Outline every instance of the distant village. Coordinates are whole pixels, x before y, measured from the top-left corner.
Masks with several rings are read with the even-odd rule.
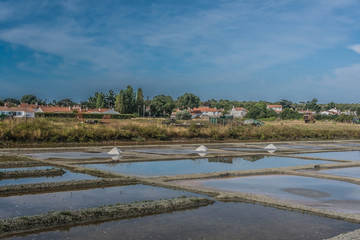
[[[9,116],[16,118],[35,118],[36,113],[61,114],[77,113],[86,114],[119,115],[120,113],[116,111],[112,108],[96,108],[90,109],[86,107],[85,108],[78,105],[70,106],[66,107],[62,106],[51,106],[25,103],[21,103],[17,106],[10,104],[5,103],[5,105],[0,108],[0,115]],[[202,119],[212,117],[219,117],[225,115],[225,110],[223,109],[212,108],[208,106],[200,106],[198,107],[185,109],[190,113],[193,118],[198,118]],[[343,112],[335,108],[333,108],[328,110],[317,113],[324,116],[337,116],[342,114],[347,115],[357,115],[357,112],[348,110]],[[245,118],[248,112],[248,110],[242,107],[234,107],[226,114],[237,118]],[[283,112],[283,105],[267,105],[267,109],[275,112],[279,114]],[[298,110],[297,112],[300,114],[310,113],[315,114],[315,111],[307,110]],[[144,115],[151,116],[151,111],[149,106],[145,107],[145,111]],[[172,112],[171,117],[175,117],[177,112],[184,111],[177,108]]]

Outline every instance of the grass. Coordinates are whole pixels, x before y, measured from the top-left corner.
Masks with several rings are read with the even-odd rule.
[[[29,119],[7,120],[0,123],[0,143],[6,144],[25,143],[91,143],[123,140],[127,141],[140,142],[158,140],[162,141],[175,140],[190,140],[194,139],[219,140],[301,140],[318,139],[322,140],[337,139],[359,139],[360,135],[360,125],[354,125],[345,123],[327,122],[322,122],[318,121],[314,124],[306,124],[298,120],[288,120],[282,121],[278,120],[267,122],[263,127],[243,126],[235,126],[209,125],[207,121],[203,121],[204,126],[200,128],[194,124],[193,120],[187,121],[191,123],[189,128],[166,125],[161,123],[163,119],[146,119],[112,120],[110,124],[84,124],[72,119],[51,119],[38,118],[34,119]]]

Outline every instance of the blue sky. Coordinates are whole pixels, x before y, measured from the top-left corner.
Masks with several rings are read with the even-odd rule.
[[[259,100],[276,101],[284,98],[294,101],[306,101],[316,97],[321,102],[359,102],[360,72],[360,0],[185,0],[180,1],[166,0],[125,0],[121,1],[75,0],[7,0],[0,0],[0,98],[11,97],[20,97],[26,94],[33,94],[47,100],[69,98],[76,100],[85,100],[96,91],[107,91],[111,89],[117,92],[130,84],[136,89],[141,86],[145,95],[151,98],[159,94],[170,95],[175,98],[187,92],[193,93],[202,99]]]

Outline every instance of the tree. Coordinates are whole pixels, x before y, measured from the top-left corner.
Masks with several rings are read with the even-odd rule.
[[[103,108],[105,105],[105,95],[101,92],[99,92],[96,97],[96,108]]]
[[[169,96],[161,95],[157,95],[159,96],[155,96],[151,102],[150,107],[151,112],[153,116],[161,116],[170,115],[175,106],[174,100]]]
[[[186,110],[182,110],[182,111],[177,112],[175,116],[176,119],[179,120],[188,120],[192,118],[192,116],[190,112]]]
[[[4,106],[4,101],[0,99],[0,106]]]
[[[17,99],[13,98],[7,98],[3,100],[5,101],[3,102],[8,103],[12,103],[16,105],[19,105],[20,103],[21,102]]]
[[[63,99],[57,102],[55,101],[56,104],[62,106],[68,107],[69,106],[77,105],[77,103],[72,101],[72,100],[68,98],[64,98],[66,99]]]
[[[318,105],[317,104],[318,100],[315,98],[313,98],[312,101],[307,101],[305,106],[305,110],[306,109],[312,110],[317,112],[322,108]]]
[[[36,103],[40,104],[44,104],[44,102],[40,99],[39,99],[34,95],[28,94],[30,95],[25,95],[21,98],[21,102],[23,103],[32,104],[36,104]]]
[[[109,90],[108,94],[105,97],[105,102],[107,107],[109,108],[113,108],[115,105],[116,98],[115,94],[113,90]]]
[[[124,114],[126,110],[125,107],[125,91],[123,90],[122,89],[116,97],[115,106],[115,110],[122,114]]]
[[[281,115],[279,115],[281,119],[285,120],[292,119],[298,119],[302,117],[304,115],[299,113],[298,112],[293,110],[290,108],[286,108],[279,114]]]
[[[276,104],[281,105],[282,105],[283,110],[284,109],[289,108],[293,108],[293,103],[291,101],[284,99],[279,100],[281,101],[276,102]]]
[[[246,115],[247,118],[255,118],[253,119],[261,118],[265,118],[276,117],[277,115],[275,111],[271,109],[272,110],[268,110],[267,108],[267,104],[264,102],[260,102],[255,104],[249,108],[249,111]]]
[[[184,95],[180,96],[177,100],[177,106],[181,109],[185,109],[190,108],[192,109],[199,106],[200,102],[200,98],[191,93],[185,93]]]
[[[144,98],[143,92],[141,88],[138,88],[136,96],[136,106],[138,110],[138,114],[139,116],[143,116],[145,103]]]
[[[119,98],[121,105],[120,109],[121,108],[122,109],[121,113],[126,114],[131,114],[137,112],[136,110],[135,99],[135,94],[131,85],[128,85],[126,90],[121,90],[119,95],[121,94],[123,95]]]
[[[327,104],[326,109],[327,110],[335,108],[336,106],[334,102],[331,102]]]

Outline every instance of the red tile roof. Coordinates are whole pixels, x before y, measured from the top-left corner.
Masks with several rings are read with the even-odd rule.
[[[11,108],[7,107],[0,107],[0,111],[19,111],[30,112],[34,112],[36,111],[32,108],[28,107],[9,107]]]
[[[47,106],[42,106],[38,108],[40,109],[38,110],[42,110],[45,113],[71,113],[74,111],[71,109],[69,109],[69,107],[50,106],[49,107]]]
[[[195,111],[208,112],[220,112],[223,110],[219,109],[213,108],[203,107],[205,108],[195,108],[194,107],[193,112]]]
[[[282,108],[282,105],[267,105],[268,108]]]

